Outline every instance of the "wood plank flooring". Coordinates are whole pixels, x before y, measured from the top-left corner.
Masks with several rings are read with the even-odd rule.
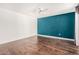
[[[76,47],[74,43],[74,42],[64,40],[60,40],[47,38],[39,37],[35,36],[33,37],[32,37],[24,39],[19,40],[4,44],[0,45],[0,55],[78,55],[79,53],[79,47]]]

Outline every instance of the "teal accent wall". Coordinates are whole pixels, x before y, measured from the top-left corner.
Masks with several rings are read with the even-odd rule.
[[[38,30],[38,34],[46,35],[50,36],[54,36],[66,38],[74,39],[75,35],[75,12],[71,12],[71,13],[62,14],[60,15],[50,16],[48,17],[38,18],[38,27],[37,25]]]

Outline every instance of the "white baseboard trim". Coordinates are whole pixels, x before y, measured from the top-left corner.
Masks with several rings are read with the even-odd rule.
[[[45,35],[38,34],[37,36],[45,37],[48,38],[52,38],[64,40],[75,41],[75,39],[64,38],[60,37],[51,36]]]
[[[25,39],[23,38],[28,38],[34,36],[36,36],[36,34],[31,35],[22,37],[20,37],[10,40],[2,41],[0,41],[0,44],[5,44],[11,42],[18,40]]]

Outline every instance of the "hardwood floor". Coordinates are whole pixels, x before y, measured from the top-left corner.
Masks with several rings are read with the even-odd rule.
[[[52,39],[48,38],[38,37],[34,36],[34,37],[23,39],[19,40],[4,44],[0,45],[0,55],[78,55],[79,53],[79,47],[76,47],[74,43],[74,42],[62,40]]]

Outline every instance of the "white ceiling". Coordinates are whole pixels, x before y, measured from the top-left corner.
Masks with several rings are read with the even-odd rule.
[[[42,15],[47,14],[53,14],[55,12],[59,11],[73,8],[74,4],[60,3],[0,3],[0,8],[7,9],[11,11],[13,11],[24,14],[31,14],[38,13],[39,9],[38,11],[38,8],[46,9],[48,10],[44,11]]]

